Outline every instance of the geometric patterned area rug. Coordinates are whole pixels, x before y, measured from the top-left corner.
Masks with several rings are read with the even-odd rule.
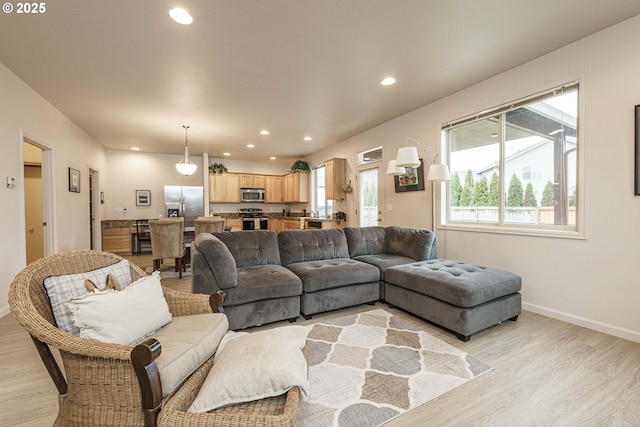
[[[301,427],[350,426],[377,426],[459,386],[492,369],[468,354],[412,326],[402,319],[383,309],[374,310],[310,325],[307,340],[309,363],[309,396],[302,403]]]

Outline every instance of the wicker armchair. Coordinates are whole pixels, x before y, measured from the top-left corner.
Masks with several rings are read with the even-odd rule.
[[[59,413],[54,426],[155,426],[162,403],[169,397],[163,398],[156,360],[162,350],[158,340],[151,338],[136,346],[104,343],[71,335],[56,327],[43,284],[44,279],[49,276],[87,272],[119,262],[123,258],[110,253],[95,251],[70,251],[42,258],[30,264],[16,276],[10,288],[9,299],[10,308],[16,319],[30,334],[41,357],[59,392]],[[164,295],[173,316],[211,313],[212,307],[219,308],[222,297],[190,294],[163,288]],[[131,264],[130,271],[133,281],[145,275],[139,267]],[[64,373],[54,357],[51,348],[58,349],[63,363]]]

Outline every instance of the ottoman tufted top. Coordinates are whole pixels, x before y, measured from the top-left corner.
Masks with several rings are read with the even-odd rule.
[[[401,265],[387,269],[385,275],[385,281],[394,285],[461,307],[472,307],[497,298],[521,291],[521,276],[505,271],[463,262],[441,259],[437,259]]]

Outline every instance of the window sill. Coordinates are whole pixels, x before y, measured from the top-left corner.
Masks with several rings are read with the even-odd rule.
[[[517,235],[526,236],[550,238],[570,239],[577,240],[587,240],[584,232],[572,230],[557,230],[536,228],[514,227],[505,225],[501,226],[495,225],[488,225],[453,223],[437,225],[437,228],[443,230],[456,231],[475,232],[497,234]]]

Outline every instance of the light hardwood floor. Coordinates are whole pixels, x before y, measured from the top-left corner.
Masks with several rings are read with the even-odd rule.
[[[469,342],[463,343],[448,332],[411,315],[383,304],[375,304],[397,314],[429,333],[473,355],[493,367],[492,371],[388,423],[389,427],[408,426],[640,426],[640,344],[621,339],[525,311],[516,322],[509,321],[474,335]],[[28,336],[9,314],[0,319],[0,426],[51,426],[57,412],[57,392]],[[299,318],[298,324],[308,324],[323,318],[330,318],[372,309],[368,304],[356,307],[318,315],[309,321]],[[163,284],[178,290],[189,291],[191,279],[188,275],[182,279],[163,279]],[[152,264],[150,257],[143,255],[128,257],[144,269]],[[289,324],[281,321],[268,327]],[[164,269],[173,268],[169,263]]]

